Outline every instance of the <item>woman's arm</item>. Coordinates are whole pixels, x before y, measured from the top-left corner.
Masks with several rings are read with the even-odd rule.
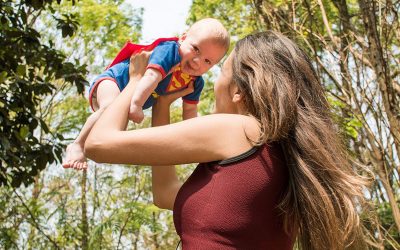
[[[174,124],[151,128],[142,129],[131,131],[125,131],[126,115],[121,118],[120,112],[128,112],[128,109],[115,109],[115,107],[129,104],[129,95],[128,98],[118,98],[103,114],[100,120],[96,123],[89,136],[85,144],[85,155],[97,162],[124,164],[159,165],[169,165],[215,161],[229,158],[240,154],[248,150],[252,147],[246,138],[244,131],[246,124],[245,118],[243,118],[238,115],[210,115],[202,117],[194,118]]]
[[[182,107],[182,116],[183,120],[191,119],[192,118],[197,117],[197,112],[198,112],[197,108],[197,104],[191,104],[184,101],[183,100]]]
[[[243,115],[221,114],[204,116],[169,125],[130,131],[125,131],[127,125],[130,100],[135,89],[133,78],[117,98],[103,113],[92,129],[85,143],[85,155],[95,161],[100,162],[126,164],[159,165],[170,165],[199,162],[206,162],[225,159],[238,155],[250,149],[252,146],[247,139],[245,131],[249,126],[253,127],[256,123],[254,119]],[[144,62],[139,62],[140,57],[136,56],[136,61],[133,56],[130,63],[135,68],[139,69],[143,72],[145,68]]]
[[[176,172],[175,166],[152,166],[152,183],[153,201],[156,206],[160,208],[173,210],[173,208],[176,197],[179,190],[183,183],[178,179]],[[170,107],[171,103],[180,97],[189,94],[193,91],[193,84],[190,84],[187,89],[165,96],[160,96],[157,100],[156,104],[152,107],[152,127],[160,126],[170,124]]]

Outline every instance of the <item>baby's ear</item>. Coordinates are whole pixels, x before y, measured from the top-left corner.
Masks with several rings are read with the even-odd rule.
[[[180,40],[183,41],[186,39],[187,33],[188,32],[185,32],[181,35]]]

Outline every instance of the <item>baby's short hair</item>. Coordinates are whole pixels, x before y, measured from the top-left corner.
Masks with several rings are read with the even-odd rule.
[[[191,32],[195,32],[199,30],[205,30],[216,43],[221,45],[222,46],[226,49],[226,52],[229,48],[230,44],[230,37],[228,32],[221,22],[218,20],[214,18],[205,18],[195,22],[189,29],[188,34]]]

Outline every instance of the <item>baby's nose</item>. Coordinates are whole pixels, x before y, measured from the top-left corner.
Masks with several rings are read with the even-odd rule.
[[[192,60],[195,65],[198,66],[200,65],[200,58],[198,57],[194,57],[193,60]]]
[[[194,62],[198,63],[200,59],[200,58],[196,56],[196,57],[193,58],[193,62]]]

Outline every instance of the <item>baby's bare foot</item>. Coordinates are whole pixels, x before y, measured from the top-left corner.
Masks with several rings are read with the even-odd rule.
[[[83,151],[83,147],[78,143],[75,143],[75,142],[68,145],[66,151],[66,157],[64,163],[62,164],[64,168],[73,168],[79,170],[83,169],[87,169],[87,165],[86,158],[84,155]]]

